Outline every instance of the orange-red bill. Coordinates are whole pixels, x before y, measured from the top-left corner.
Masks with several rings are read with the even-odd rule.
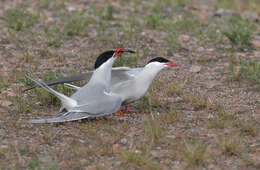
[[[176,62],[169,62],[164,65],[171,66],[180,66],[180,64]]]
[[[119,48],[114,52],[116,53],[113,57],[115,58],[120,55],[123,54],[123,49],[125,48]]]

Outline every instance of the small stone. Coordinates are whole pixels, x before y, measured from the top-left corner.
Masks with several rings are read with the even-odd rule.
[[[252,41],[252,44],[256,47],[260,47],[260,40],[256,40]]]
[[[72,6],[71,6],[66,9],[70,12],[72,12],[78,10],[74,7]]]
[[[139,150],[135,150],[136,155],[137,154],[141,153],[141,151]]]
[[[215,86],[219,85],[219,83],[215,81],[209,81],[206,85],[206,87],[210,89],[215,87]]]
[[[190,40],[190,36],[186,35],[181,35],[177,38],[181,41],[189,41]]]
[[[8,107],[12,105],[12,102],[5,100],[1,101],[0,100],[0,105],[2,105],[4,107]]]
[[[196,50],[199,52],[201,52],[205,50],[203,47],[200,47]]]
[[[121,142],[123,145],[127,144],[127,140],[128,139],[124,138],[122,140],[121,138]]]
[[[190,68],[190,72],[197,73],[201,71],[202,67],[197,65],[195,65]]]
[[[158,152],[154,150],[150,151],[151,155],[156,158],[159,157],[158,154]]]
[[[255,22],[259,22],[259,17],[257,13],[255,12],[251,12],[245,11],[247,12],[243,12],[241,15],[241,16],[243,19],[247,19],[252,21]]]
[[[121,161],[117,161],[113,164],[116,166],[119,166],[121,163]]]
[[[178,58],[182,58],[182,56],[176,53],[175,55],[174,53],[174,57]]]
[[[120,147],[120,144],[114,144],[112,148],[113,149],[113,153],[114,151],[115,153],[119,151]]]
[[[53,159],[49,156],[43,156],[39,158],[41,161],[47,163],[47,162],[51,162],[52,160]]]

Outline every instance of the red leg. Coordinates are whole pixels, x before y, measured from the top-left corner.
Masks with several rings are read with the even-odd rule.
[[[121,109],[122,108],[119,108],[119,111],[122,117],[125,117],[127,115],[124,113],[123,112]]]
[[[132,114],[136,114],[134,111],[133,112],[129,106],[127,106],[127,110]]]

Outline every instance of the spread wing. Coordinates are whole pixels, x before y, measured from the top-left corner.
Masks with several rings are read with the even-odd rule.
[[[75,82],[86,80],[88,81],[91,77],[93,73],[93,71],[91,71],[86,73],[70,76],[68,77],[64,77],[52,80],[45,82],[46,85],[50,86],[60,84],[66,83]],[[28,91],[40,86],[36,85],[31,87],[30,87],[24,90],[24,91]]]
[[[86,118],[99,117],[107,115],[108,114],[89,114],[85,112],[77,112],[65,111],[55,116],[50,117],[46,117],[37,119],[33,119],[28,122],[31,123],[56,123],[72,121],[84,119]]]
[[[114,67],[113,69],[112,67],[111,80],[111,86],[118,83],[119,82],[128,80],[134,78],[142,69],[143,68],[138,68],[120,67]],[[46,85],[50,86],[60,84],[75,82],[82,81],[84,80],[89,81],[93,73],[93,71],[91,71],[86,73],[74,75],[73,76],[65,77],[45,82]],[[40,86],[36,85],[34,86],[33,86],[24,90],[25,91],[27,91]]]
[[[28,122],[30,123],[54,123],[71,121],[84,119],[86,118],[90,118],[99,117],[111,114],[117,111],[118,111],[119,108],[122,102],[121,97],[120,97],[116,95],[105,95],[104,97],[97,100],[97,99],[92,100],[92,102],[76,106],[69,111],[68,111],[64,108],[62,112],[55,116],[36,119],[33,119]]]

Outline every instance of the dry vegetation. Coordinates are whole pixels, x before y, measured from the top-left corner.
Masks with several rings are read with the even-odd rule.
[[[199,0],[118,0],[114,1],[74,0],[1,0],[0,5],[0,144],[0,169],[150,169],[260,169],[260,96],[259,92],[260,74],[260,39],[259,14],[260,4],[258,0],[229,0]],[[123,46],[136,50],[136,55],[119,59],[115,65],[142,66],[150,59],[156,56],[162,56],[181,63],[182,67],[161,72],[146,95],[142,100],[130,105],[137,114],[130,114],[123,119],[118,113],[103,118],[56,124],[31,125],[27,123],[28,119],[57,114],[60,102],[51,95],[40,89],[24,94],[21,90],[33,84],[24,77],[28,74],[46,80],[92,69],[96,56],[103,51]],[[60,85],[54,88],[69,95],[74,92]]]

